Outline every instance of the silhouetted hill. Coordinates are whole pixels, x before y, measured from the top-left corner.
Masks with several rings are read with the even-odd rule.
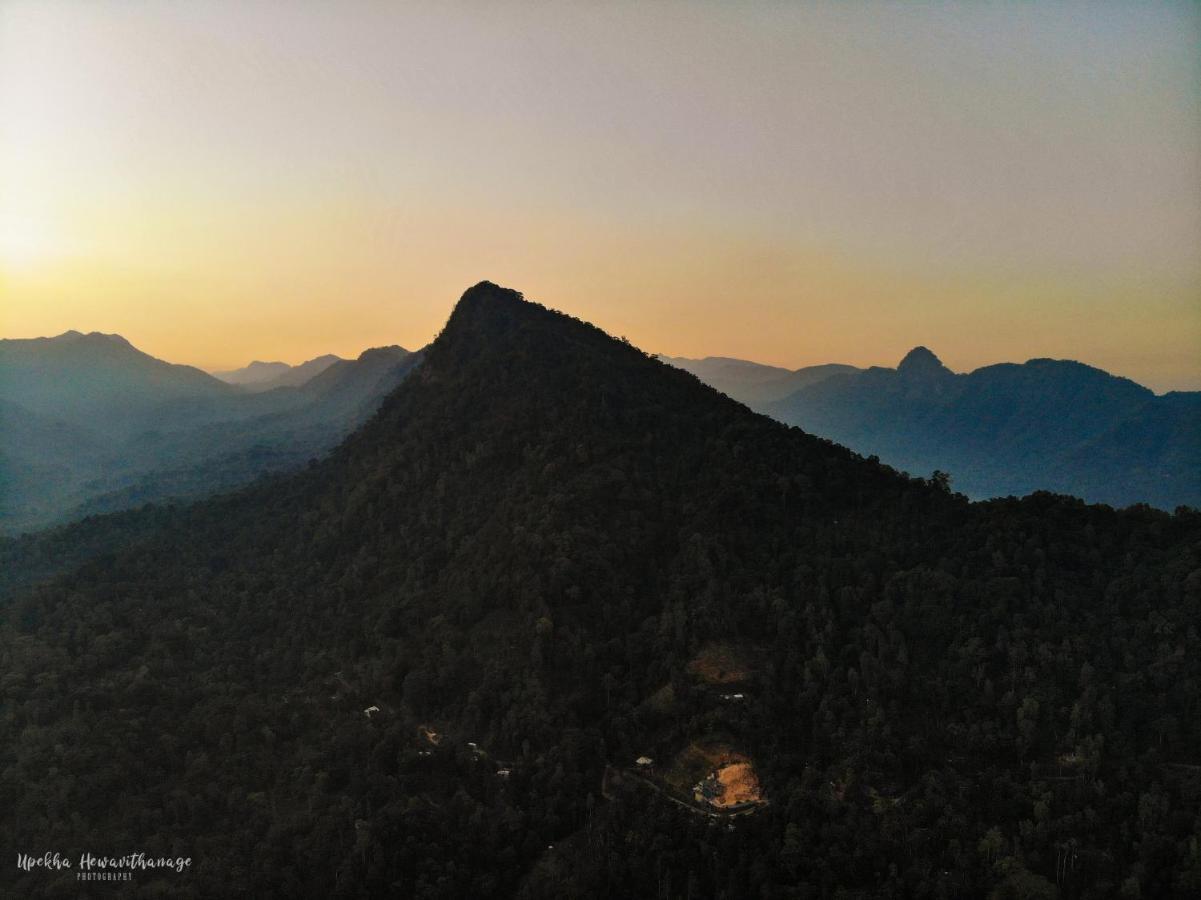
[[[714,896],[1047,896],[1186,895],[1201,884],[1194,842],[1201,745],[1201,518],[1139,509],[1120,512],[1046,494],[979,505],[764,417],[598,330],[485,282],[467,291],[420,365],[338,449],[305,470],[202,503],[141,530],[129,515],[113,521],[136,543],[12,600],[0,641],[0,833],[11,847],[128,848],[194,858],[192,871],[166,885],[200,896],[423,897]],[[742,819],[712,818],[692,800],[690,762],[707,754],[753,764],[769,804]],[[714,648],[745,663],[736,701],[699,676]],[[20,897],[72,892],[73,873],[0,874]],[[55,553],[68,554],[73,533],[97,546],[94,529],[57,533]],[[656,761],[648,774],[628,774],[641,754]],[[37,559],[36,538],[11,551]]]
[[[839,375],[805,387],[780,401],[758,404],[761,410],[789,424],[795,424],[912,473],[927,474],[936,469],[949,472],[956,488],[975,498],[1026,494],[1038,490],[1052,490],[1118,506],[1145,502],[1168,510],[1182,503],[1201,507],[1201,417],[1197,415],[1199,393],[1158,397],[1141,385],[1077,362],[1045,359],[983,367],[967,374],[953,374],[925,347],[912,350],[896,369],[877,368]]]
[[[709,357],[698,359],[660,357],[664,362],[692,373],[711,386],[733,398],[754,408],[784,398],[809,385],[814,384],[832,375],[858,371],[855,367],[841,364],[828,364],[805,367],[793,370],[725,357]]]
[[[294,366],[281,362],[270,362],[254,361],[244,368],[223,372],[214,372],[214,376],[230,384],[236,384],[248,390],[257,391],[271,390],[277,387],[299,387],[332,365],[342,360],[335,355],[327,354]]]
[[[293,367],[281,361],[263,361],[255,360],[244,367],[233,370],[212,372],[213,376],[227,383],[244,386],[253,385],[273,379],[290,371]]]
[[[163,403],[189,399],[228,396],[234,389],[194,367],[166,363],[136,349],[119,335],[70,331],[53,338],[0,340],[0,400],[16,403],[45,418],[68,421],[101,432],[118,431],[142,419]]]
[[[395,346],[367,351],[356,361],[315,360],[317,372],[298,387],[280,386],[255,393],[224,383],[194,368],[165,363],[137,350],[117,335],[67,333],[56,338],[0,342],[0,533],[28,530],[83,515],[119,510],[152,501],[193,497],[238,486],[263,474],[293,468],[328,450],[366,417],[419,357]]]
[[[327,402],[349,401],[361,397],[372,397],[378,399],[396,384],[385,382],[394,370],[412,356],[411,352],[398,345],[367,349],[355,361],[337,360],[304,384],[303,391],[306,395],[323,398]]]

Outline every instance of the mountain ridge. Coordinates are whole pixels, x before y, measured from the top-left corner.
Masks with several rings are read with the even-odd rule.
[[[778,368],[718,356],[697,360],[661,357],[757,411],[831,439],[907,472],[922,475],[937,470],[948,473],[956,487],[976,499],[1051,490],[1121,507],[1145,502],[1168,510],[1182,504],[1201,507],[1201,392],[1170,392],[1160,395],[1136,382],[1079,361],[1034,357],[1023,363],[997,363],[956,374],[925,346],[917,346],[904,355],[897,367],[816,366],[781,375]]]
[[[1201,420],[1192,409],[1201,392],[1176,392],[1160,395],[1132,380],[1074,360],[1033,358],[1023,363],[998,363],[954,374],[926,347],[911,350],[895,370],[883,367],[836,373],[775,401],[752,403],[752,407],[784,422],[801,426],[911,473],[949,472],[956,486],[976,499],[1051,490],[1117,506],[1147,503],[1167,509],[1183,504],[1201,506]],[[1106,437],[1121,431],[1128,436],[1116,445]],[[1141,422],[1148,429],[1141,439],[1131,432]],[[1152,430],[1163,440],[1151,441]]]
[[[324,354],[295,365],[291,365],[278,361],[267,362],[256,360],[239,369],[211,373],[225,382],[239,385],[248,390],[265,391],[284,386],[299,387],[342,359],[334,354]]]
[[[673,366],[690,372],[725,394],[756,409],[764,404],[784,398],[804,387],[834,375],[857,371],[856,367],[837,363],[808,366],[793,370],[775,366],[770,366],[730,357],[707,357],[696,359],[660,355],[660,359]]]
[[[368,350],[352,361],[318,357],[316,370],[297,367],[252,389],[226,383],[198,369],[157,360],[118,336],[74,331],[51,338],[0,340],[0,529],[0,533],[27,530],[62,522],[66,517],[108,512],[148,502],[194,497],[209,491],[227,490],[265,473],[296,467],[326,451],[371,412],[376,404],[421,357],[397,347]],[[299,385],[285,384],[288,375],[298,376]]]

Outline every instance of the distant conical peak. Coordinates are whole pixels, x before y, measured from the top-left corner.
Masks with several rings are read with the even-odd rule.
[[[917,346],[907,353],[898,366],[898,372],[916,374],[949,372],[950,371],[933,352],[924,346]]]

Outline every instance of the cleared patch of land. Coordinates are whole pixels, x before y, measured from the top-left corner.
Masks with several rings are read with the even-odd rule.
[[[710,778],[716,779],[719,792],[708,802],[720,808],[726,808],[748,803],[757,803],[762,801],[762,794],[758,779],[750,762],[738,762],[719,767]]]
[[[663,780],[667,786],[683,795],[718,809],[726,809],[747,804],[766,802],[751,759],[728,742],[715,740],[689,743],[676,757],[663,775]]]
[[[680,751],[667,767],[653,779],[694,810],[701,811],[741,813],[751,811],[753,807],[767,803],[752,759],[725,740],[702,740],[693,742]]]

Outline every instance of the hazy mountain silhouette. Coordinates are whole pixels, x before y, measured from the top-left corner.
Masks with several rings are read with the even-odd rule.
[[[0,400],[16,403],[44,418],[63,420],[99,432],[120,432],[152,415],[157,408],[171,402],[231,396],[235,389],[194,367],[166,363],[136,349],[119,335],[70,331],[53,338],[0,340]]]
[[[914,474],[948,471],[956,488],[975,498],[1026,494],[1036,490],[1052,490],[1120,506],[1143,502],[1169,509],[1181,504],[1201,505],[1201,393],[1174,393],[1160,397],[1133,382],[1075,362],[1038,359],[1022,365],[1006,364],[985,367],[964,375],[953,373],[926,347],[916,347],[894,369],[815,366],[793,372],[750,362],[716,357],[699,360],[664,358],[669,363],[692,372],[710,385],[761,412],[826,437]]]
[[[912,473],[927,474],[936,468],[950,473],[955,487],[976,498],[1052,490],[1119,506],[1142,502],[1170,509],[1180,504],[1201,505],[1201,393],[1161,396],[1132,381],[1074,361],[1043,359],[987,366],[965,374],[951,373],[928,348],[920,347],[908,353],[896,369],[876,368],[826,379],[759,408],[786,423],[795,424]]]
[[[0,341],[0,531],[10,532],[39,527],[74,516],[117,510],[149,501],[191,497],[240,485],[262,474],[297,466],[328,449],[365,418],[419,357],[396,346],[369,350],[353,361],[322,358],[306,364],[314,374],[297,387],[285,386],[254,392],[225,383],[197,369],[163,362],[136,349],[118,335],[67,333],[55,338]]]
[[[232,370],[212,372],[213,376],[227,383],[244,386],[256,384],[273,379],[290,371],[292,366],[281,361],[263,361],[255,360],[244,367]]]
[[[225,382],[238,385],[248,390],[263,391],[286,386],[299,387],[334,364],[342,360],[336,355],[326,354],[294,366],[281,362],[252,361],[248,366],[236,370],[221,372],[213,372],[214,376]]]
[[[728,357],[707,357],[700,359],[659,356],[664,362],[692,373],[711,386],[733,398],[754,408],[782,399],[801,389],[833,375],[859,371],[856,367],[839,364],[816,365],[793,370]]]
[[[340,405],[358,402],[361,396],[377,400],[396,384],[386,382],[393,371],[413,355],[399,345],[367,349],[354,361],[336,360],[303,384],[303,393],[327,403]]]
[[[1178,893],[1194,882],[1195,804],[1201,699],[1201,517],[1139,509],[1120,512],[1053,495],[977,504],[762,416],[599,330],[485,282],[466,292],[420,366],[360,429],[316,465],[168,515],[150,509],[0,546],[14,566],[70,547],[107,524],[140,540],[8,602],[0,748],[0,829],[16,847],[130,845],[153,855],[190,851],[195,863],[186,886],[198,897],[228,894],[232,872],[244,896],[663,896],[811,895],[1054,896],[1057,881],[1079,896],[1103,895],[1131,876],[1147,897]],[[687,761],[699,745],[752,760],[770,804],[734,824],[692,809]],[[716,643],[745,658],[747,686],[735,702],[695,676],[694,661]],[[16,896],[72,891],[75,876],[7,869]],[[657,760],[657,783],[622,776],[641,754]],[[900,378],[946,378],[919,355]]]

